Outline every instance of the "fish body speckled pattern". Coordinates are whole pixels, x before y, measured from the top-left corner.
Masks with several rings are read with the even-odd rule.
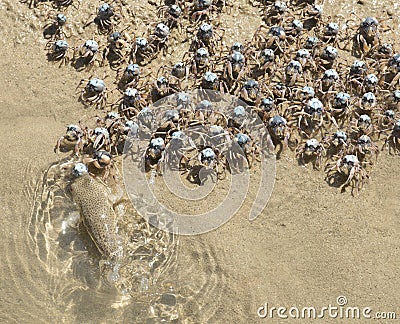
[[[107,258],[114,258],[122,256],[122,246],[119,239],[117,224],[117,218],[113,208],[109,200],[107,189],[104,184],[97,180],[89,174],[85,174],[75,179],[71,185],[72,197],[79,209],[83,223],[86,227],[88,232],[101,254]]]

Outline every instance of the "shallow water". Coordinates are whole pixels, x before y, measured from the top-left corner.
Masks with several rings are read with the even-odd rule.
[[[84,228],[79,227],[79,213],[68,192],[68,186],[63,168],[65,161],[51,164],[32,192],[34,203],[28,226],[29,245],[32,253],[36,256],[42,272],[47,277],[51,309],[58,312],[54,321],[85,322],[113,321],[113,319],[126,320],[137,322],[167,320],[201,321],[206,322],[212,319],[218,311],[218,304],[207,305],[211,297],[213,301],[221,300],[227,287],[225,276],[219,267],[218,259],[215,248],[198,238],[184,240],[189,253],[183,256],[179,252],[179,235],[169,234],[151,226],[130,207],[130,201],[124,200],[113,206],[119,213],[120,234],[131,239],[124,246],[124,257],[117,262],[118,270],[113,272],[115,264],[107,264],[101,257]]]
[[[252,223],[245,219],[252,202],[245,203],[241,212],[221,228],[201,236],[181,237],[171,245],[170,261],[149,285],[135,277],[137,285],[127,297],[104,281],[98,268],[99,256],[89,238],[73,226],[76,213],[75,207],[62,189],[53,186],[50,174],[44,175],[50,164],[60,159],[53,152],[54,145],[69,123],[93,116],[97,112],[82,109],[74,92],[82,75],[67,67],[59,68],[46,61],[41,30],[44,21],[41,11],[32,11],[19,2],[1,1],[0,13],[4,28],[2,41],[0,98],[2,133],[0,141],[3,152],[0,171],[2,182],[0,198],[3,213],[0,223],[2,259],[0,266],[0,320],[7,323],[46,322],[160,322],[162,317],[171,320],[177,317],[181,322],[257,322],[257,308],[267,302],[275,306],[310,305],[318,307],[334,304],[338,295],[345,295],[352,306],[369,306],[375,310],[400,312],[399,277],[399,186],[400,176],[399,157],[382,153],[367,185],[359,197],[342,194],[324,182],[323,174],[297,166],[290,153],[277,162],[277,181],[270,201],[264,213]],[[378,4],[368,7],[358,5],[354,2],[346,2],[341,11],[354,8],[364,15],[371,13],[382,14]],[[242,25],[227,19],[233,27],[227,31],[229,37],[248,35]],[[248,6],[243,6],[241,14],[256,24],[258,19]],[[340,2],[325,3],[329,14]],[[87,1],[88,8],[96,8],[96,1]],[[89,9],[82,9],[82,19],[88,16]],[[394,8],[394,3],[387,2],[389,8]],[[67,226],[63,231],[63,221],[67,221]]]

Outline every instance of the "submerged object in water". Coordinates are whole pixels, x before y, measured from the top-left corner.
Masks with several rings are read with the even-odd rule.
[[[79,209],[82,220],[88,232],[101,254],[108,258],[112,258],[121,257],[123,252],[122,241],[118,234],[117,217],[108,196],[108,192],[106,186],[98,180],[91,176],[88,172],[87,166],[82,163],[78,163],[74,166],[73,171],[75,178],[71,186],[71,190],[73,199]]]

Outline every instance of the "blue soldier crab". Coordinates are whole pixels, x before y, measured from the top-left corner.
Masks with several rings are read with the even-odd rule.
[[[102,79],[96,78],[90,78],[88,79],[82,79],[79,84],[77,88],[78,89],[84,85],[80,93],[79,100],[86,106],[94,106],[99,109],[104,108],[107,102],[108,92],[105,83]]]
[[[340,190],[344,191],[346,187],[350,185],[352,188],[352,192],[354,195],[354,191],[357,193],[361,190],[365,182],[369,179],[369,175],[363,166],[364,163],[360,161],[356,155],[348,154],[341,157],[339,156],[336,157],[337,161],[332,164],[328,164],[326,168],[326,176],[328,180],[337,175],[342,176],[344,175],[346,178],[345,182],[340,185]]]

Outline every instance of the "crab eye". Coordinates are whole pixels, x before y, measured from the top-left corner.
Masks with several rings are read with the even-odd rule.
[[[100,92],[99,93],[105,90],[105,84],[103,80],[96,78],[92,78],[94,79],[89,80],[87,87],[88,91],[96,92]]]
[[[322,14],[323,13],[323,9],[322,6],[318,5],[314,5],[313,7],[313,11],[314,10],[318,12],[318,14]]]
[[[328,57],[332,59],[335,59],[337,57],[338,53],[337,49],[336,48],[331,46],[328,46],[324,49],[323,56]]]
[[[306,49],[301,49],[297,51],[296,56],[299,58],[309,58],[310,56],[310,52]]]
[[[174,67],[175,69],[179,69],[184,67],[184,64],[181,62],[179,62],[175,64]]]
[[[215,158],[215,152],[210,148],[206,148],[202,150],[199,155],[199,160],[204,163],[205,162],[207,162],[209,165]]]
[[[358,164],[358,158],[354,155],[346,155],[343,159],[343,164],[345,164],[351,167],[352,167],[357,164]]]
[[[121,40],[121,33],[119,32],[114,32],[110,34],[108,38],[110,42],[115,42],[119,40],[120,38]]]
[[[394,91],[393,91],[392,95],[392,99],[396,102],[400,102],[400,90],[396,90]]]
[[[163,76],[159,77],[156,81],[158,86],[160,86],[168,84],[168,83],[167,79]]]
[[[204,101],[199,102],[196,108],[198,110],[203,111],[201,110],[206,111],[211,111],[212,109],[212,104],[211,102],[207,100],[202,100]]]
[[[392,53],[393,49],[391,44],[387,43],[385,43],[381,45],[378,49],[379,52],[384,54],[388,54]]]
[[[346,142],[347,140],[347,136],[345,132],[341,131],[338,131],[334,134],[334,138],[339,139],[340,139]]]
[[[138,97],[136,98],[140,99],[140,95],[137,89],[135,88],[127,88],[124,93],[124,97],[125,96],[129,98],[133,98]]]
[[[306,49],[311,49],[316,46],[319,42],[319,39],[318,38],[309,36],[306,41],[305,46]]]
[[[395,113],[394,112],[393,110],[386,110],[384,114],[385,116],[390,118],[394,118]]]
[[[367,123],[370,124],[371,122],[371,120],[369,116],[367,115],[360,115],[359,120],[359,122],[363,123]]]
[[[367,75],[366,80],[368,83],[374,84],[378,82],[378,80],[376,76],[377,75],[372,74],[368,74],[370,75]]]
[[[365,103],[370,103],[370,104],[375,102],[376,101],[376,97],[375,96],[372,92],[368,92],[364,94],[362,98],[362,102]]]

